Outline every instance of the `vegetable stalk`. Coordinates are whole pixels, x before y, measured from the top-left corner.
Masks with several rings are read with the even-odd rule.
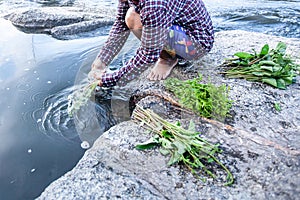
[[[227,181],[224,185],[231,185],[234,180],[232,175],[230,171],[216,158],[215,154],[221,152],[217,145],[212,144],[207,141],[199,136],[200,133],[195,131],[195,125],[191,120],[188,131],[180,126],[180,124],[174,124],[167,121],[163,119],[158,115],[151,110],[147,109],[147,110],[139,106],[137,106],[134,112],[132,118],[141,123],[149,130],[156,134],[147,141],[143,143],[136,145],[136,148],[142,150],[148,149],[158,145],[162,146],[161,147],[160,152],[164,155],[172,155],[167,165],[172,165],[181,162],[191,170],[191,172],[199,177],[195,170],[201,168],[206,173],[212,177],[216,179],[216,175],[209,170],[205,165],[210,163],[215,162],[227,173]]]

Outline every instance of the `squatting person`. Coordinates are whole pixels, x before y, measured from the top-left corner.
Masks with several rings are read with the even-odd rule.
[[[92,69],[90,73],[95,78],[99,80],[99,85],[108,87],[116,85],[118,81],[129,81],[149,67],[153,67],[147,78],[151,80],[161,80],[166,78],[170,73],[174,66],[178,63],[178,59],[193,60],[203,56],[203,55],[211,50],[214,40],[214,32],[211,19],[202,0],[119,0],[118,9],[116,19],[110,31],[108,39],[92,64]],[[119,70],[112,72],[107,72],[106,68],[121,49],[125,43],[130,33],[131,30],[136,37],[140,39],[141,43],[134,56],[123,66]]]

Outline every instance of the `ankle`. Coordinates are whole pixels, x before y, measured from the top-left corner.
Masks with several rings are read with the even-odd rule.
[[[158,63],[165,65],[169,65],[172,66],[179,61],[178,60],[177,58],[169,58],[165,59],[167,58],[162,58],[160,57],[158,61]]]
[[[174,56],[171,52],[167,52],[169,51],[163,49],[160,54],[160,58],[164,59],[165,60],[171,60],[169,59],[174,60],[176,60],[176,55],[174,51]]]

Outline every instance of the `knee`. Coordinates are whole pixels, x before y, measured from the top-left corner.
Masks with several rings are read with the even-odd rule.
[[[125,18],[125,22],[128,28],[131,29],[140,29],[142,28],[142,24],[141,21],[140,16],[135,10],[133,7],[130,7],[127,12]]]

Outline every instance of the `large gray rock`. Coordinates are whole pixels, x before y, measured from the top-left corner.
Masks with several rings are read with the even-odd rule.
[[[224,78],[219,72],[218,66],[226,58],[238,51],[249,51],[253,48],[261,48],[265,43],[269,43],[273,49],[279,40],[288,43],[288,51],[295,56],[299,56],[300,40],[275,37],[268,35],[239,31],[217,32],[214,49],[191,69],[177,68],[173,71],[172,76],[184,78],[193,77],[198,72],[203,73],[205,82],[210,76],[215,84],[224,83],[231,87],[230,97],[234,102],[231,112],[233,116],[231,120],[226,120],[230,125],[202,119],[193,115],[187,115],[183,113],[177,117],[184,125],[192,118],[196,123],[198,131],[202,132],[204,137],[214,143],[220,143],[220,147],[225,151],[218,157],[233,173],[235,182],[231,187],[222,186],[226,174],[219,168],[213,167],[219,178],[215,180],[208,178],[205,183],[196,178],[183,166],[167,166],[168,157],[162,156],[157,149],[145,151],[139,151],[134,148],[135,144],[147,140],[150,136],[143,128],[133,121],[127,121],[119,124],[103,134],[85,154],[74,169],[50,185],[38,199],[163,199],[298,199],[300,194],[300,148],[300,88],[299,79],[286,90],[279,90],[262,84]],[[147,97],[141,100],[142,105],[152,102],[149,106],[154,110],[167,116],[172,115],[163,102],[155,97]],[[145,81],[136,82],[136,88],[163,88],[163,82],[153,83]],[[274,108],[274,102],[280,103],[282,111],[278,113]],[[144,79],[144,73],[140,79]]]
[[[46,33],[51,35],[56,38],[61,39],[66,39],[68,35],[74,35],[80,33],[92,31],[105,26],[112,25],[114,21],[115,10],[108,8],[98,8],[92,11],[90,9],[86,9],[78,7],[41,7],[35,8],[18,9],[14,12],[4,17],[11,21],[13,25],[17,27],[21,30],[28,33]]]

